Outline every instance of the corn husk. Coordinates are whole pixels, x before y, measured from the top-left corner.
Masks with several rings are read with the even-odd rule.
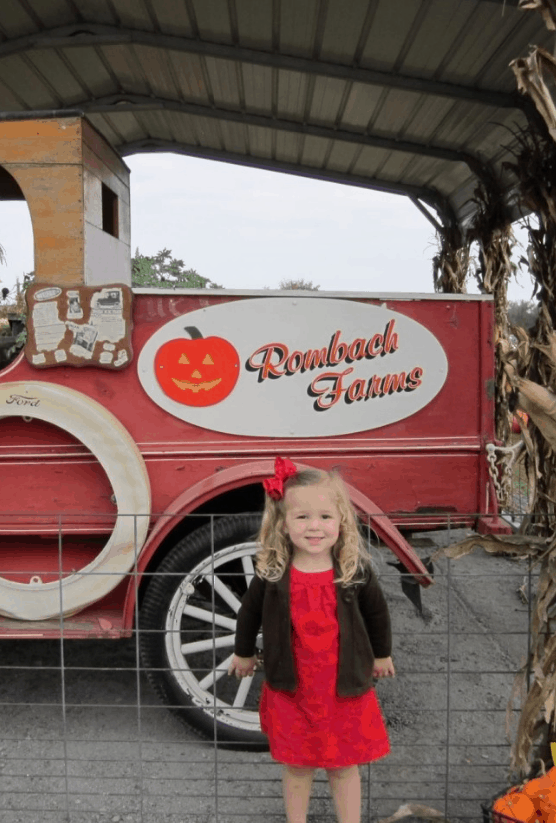
[[[551,31],[556,30],[556,4],[551,0],[519,0],[519,9],[524,10],[531,10],[538,11],[541,15],[546,26]]]

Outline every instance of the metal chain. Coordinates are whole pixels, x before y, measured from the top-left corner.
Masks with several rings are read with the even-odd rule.
[[[512,482],[512,473],[514,465],[525,445],[522,439],[512,446],[508,447],[497,446],[492,443],[487,443],[486,446],[489,474],[493,482],[496,492],[498,501],[500,505],[506,504],[511,490]],[[501,467],[503,467],[501,483],[499,477],[500,473],[497,464],[497,455],[500,459],[499,462]]]

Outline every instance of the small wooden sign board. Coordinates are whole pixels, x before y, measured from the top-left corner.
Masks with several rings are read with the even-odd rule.
[[[36,368],[59,366],[91,366],[119,370],[129,365],[132,359],[131,334],[132,322],[131,318],[132,290],[124,284],[112,284],[93,287],[81,285],[66,287],[38,283],[29,287],[26,292],[28,334],[25,352],[28,362]]]

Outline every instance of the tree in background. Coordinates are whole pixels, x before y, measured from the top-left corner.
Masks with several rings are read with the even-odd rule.
[[[317,290],[321,287],[318,285],[314,286],[311,281],[306,281],[302,279],[294,280],[284,280],[279,283],[279,289],[284,290]]]
[[[183,260],[173,258],[170,250],[164,248],[153,256],[142,255],[137,247],[135,255],[132,259],[132,286],[148,288],[223,288],[223,286],[215,283],[208,278],[202,277],[195,269],[186,269]]]
[[[539,305],[532,302],[523,300],[521,301],[512,301],[508,303],[508,318],[511,324],[515,326],[520,326],[528,330],[532,328],[538,316],[539,310]]]

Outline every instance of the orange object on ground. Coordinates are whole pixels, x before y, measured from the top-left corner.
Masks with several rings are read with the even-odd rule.
[[[528,782],[523,788],[523,794],[530,798],[537,812],[537,816],[541,818],[544,823],[548,823],[548,818],[551,817],[551,823],[556,823],[553,819],[556,815],[556,768],[553,768],[543,776],[534,779]]]
[[[507,794],[496,800],[493,806],[493,815],[494,823],[507,823],[502,815],[526,823],[534,823],[535,819],[537,815],[534,803],[530,798],[522,792],[517,791],[512,793]]]

